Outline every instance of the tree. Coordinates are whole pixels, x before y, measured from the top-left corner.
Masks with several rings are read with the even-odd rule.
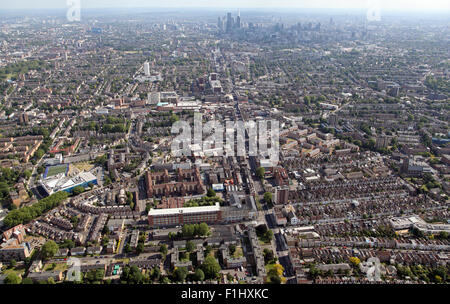
[[[263,179],[265,174],[265,168],[261,167],[258,167],[256,171],[256,175],[261,179]]]
[[[152,276],[150,276],[152,280],[159,280],[159,279],[161,275],[161,271],[159,267],[157,266],[155,266],[152,270],[151,275]]]
[[[166,244],[162,244],[160,247],[159,251],[164,255],[167,255],[168,251],[167,246]]]
[[[236,245],[232,244],[230,244],[229,247],[230,255],[233,255],[235,253],[236,249]]]
[[[186,267],[177,267],[174,272],[174,276],[176,281],[183,282],[186,278],[188,273],[188,269],[187,271]]]
[[[270,242],[273,238],[273,231],[269,229],[269,231],[268,229],[266,233],[266,237]]]
[[[17,265],[17,261],[14,259],[10,260],[10,264],[9,262],[11,268],[15,267]]]
[[[55,281],[53,277],[51,277],[47,280],[48,284],[55,284]]]
[[[25,170],[24,173],[24,178],[27,180],[29,180],[32,174],[33,173],[29,170]]]
[[[214,279],[218,276],[221,269],[221,268],[217,260],[213,257],[209,255],[205,258],[205,259],[201,267],[207,279]]]
[[[188,224],[184,224],[182,228],[182,235],[185,237],[193,237],[195,232],[194,231],[194,225]]]
[[[84,192],[85,190],[85,188],[81,186],[77,186],[76,188],[75,186],[72,192],[74,195],[78,195]]]
[[[197,281],[203,281],[205,277],[205,275],[203,271],[199,268],[197,269],[196,270],[194,275],[194,279]]]
[[[21,279],[18,275],[14,273],[9,273],[4,280],[4,283],[7,284],[20,284],[22,280]]]
[[[264,200],[267,204],[271,204],[272,202],[272,193],[268,192],[265,192],[264,195]]]
[[[58,251],[59,249],[58,245],[53,241],[51,240],[49,241],[48,241],[42,246],[41,251],[41,255],[44,260],[52,258]]]
[[[129,243],[126,244],[124,249],[125,253],[130,253],[132,251],[131,247]]]
[[[65,239],[61,245],[59,246],[62,248],[66,248],[71,249],[75,247],[75,243],[74,241],[69,239]]]
[[[139,242],[136,248],[136,253],[140,254],[141,253],[144,251],[144,244],[140,242],[140,244]]]
[[[211,188],[208,188],[207,193],[207,197],[214,197],[216,196],[216,192]]]
[[[163,284],[169,284],[171,282],[169,278],[166,276],[160,278],[160,283]]]
[[[360,263],[360,259],[357,257],[350,257],[349,259],[351,263],[355,266],[358,266]]]
[[[133,266],[131,267],[127,266],[123,269],[122,277],[121,275],[121,280],[125,281],[131,284],[142,284],[144,280],[144,276],[137,266]]]
[[[209,226],[205,223],[200,223],[198,226],[198,234],[201,236],[205,236],[209,234],[210,230]]]
[[[270,277],[269,275],[270,283],[273,284],[281,284],[281,279],[280,277],[275,275],[271,275]]]
[[[282,276],[284,271],[284,267],[280,264],[274,264],[272,268],[268,271],[268,276],[271,284],[280,284],[282,281]]]
[[[273,261],[275,257],[274,258],[274,254],[272,250],[266,248],[263,250],[264,260],[266,264],[267,264]]]
[[[209,254],[212,250],[212,246],[211,245],[207,245],[205,248],[205,252],[204,250],[205,256],[209,255]]]
[[[58,206],[68,197],[68,192],[60,191],[49,196],[32,205],[33,206],[28,206],[9,212],[5,218],[3,222],[6,227],[10,228],[20,224],[24,224],[29,222],[33,219],[54,208]],[[0,187],[0,199],[1,197],[1,185]]]
[[[188,252],[192,252],[195,248],[195,244],[191,241],[188,241],[186,244],[186,249]]]
[[[284,271],[284,267],[280,264],[274,264],[272,268],[269,270],[268,274],[269,276],[273,275],[282,276]]]
[[[33,282],[31,278],[24,278],[21,283],[21,284],[25,284],[23,285],[28,284],[33,284]]]
[[[414,226],[411,230],[411,232],[414,236],[418,238],[422,238],[424,237],[424,233],[422,231],[415,227]]]
[[[267,226],[264,224],[262,224],[260,225],[255,228],[258,235],[264,235],[268,230]]]

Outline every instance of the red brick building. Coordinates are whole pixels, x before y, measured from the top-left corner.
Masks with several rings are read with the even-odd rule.
[[[150,172],[146,172],[145,177],[145,184],[147,195],[147,197],[178,196],[184,196],[192,194],[203,194],[205,190],[200,174],[199,169],[195,168],[196,169],[185,169],[187,170],[180,169],[176,170],[176,174],[172,177],[167,170],[152,173]]]

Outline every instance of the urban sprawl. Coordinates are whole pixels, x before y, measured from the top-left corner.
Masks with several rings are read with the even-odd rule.
[[[78,280],[85,284],[249,283],[300,284],[448,283],[450,279],[450,144],[450,31],[447,18],[383,15],[380,21],[367,20],[366,15],[257,12],[191,11],[184,13],[133,11],[129,13],[83,13],[79,22],[69,22],[64,14],[48,13],[28,15],[3,14],[0,23],[0,284],[62,283]],[[276,162],[257,154],[221,153],[237,147],[238,136],[232,136],[232,145],[215,142],[204,127],[199,138],[189,137],[189,155],[174,155],[173,142],[180,132],[172,127],[182,121],[191,126],[194,135],[194,116],[201,114],[203,124],[218,120],[225,139],[228,125],[238,122],[276,121],[279,125],[279,152]],[[247,128],[242,130],[246,150],[257,134]]]

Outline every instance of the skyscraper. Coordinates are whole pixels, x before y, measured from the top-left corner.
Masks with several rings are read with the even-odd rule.
[[[240,10],[238,10],[238,15],[236,19],[236,23],[235,24],[236,28],[241,28],[241,21],[240,14]]]
[[[230,12],[228,13],[227,14],[226,31],[228,33],[230,33],[233,27],[233,19],[231,14]]]
[[[224,17],[218,17],[218,27],[220,31],[224,31],[226,29],[224,28],[225,22]]]

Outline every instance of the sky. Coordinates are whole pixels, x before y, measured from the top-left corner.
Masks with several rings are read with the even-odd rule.
[[[187,7],[198,8],[202,7],[207,8],[307,8],[317,9],[319,8],[340,9],[365,9],[377,3],[381,10],[408,11],[431,11],[450,12],[450,0],[79,0],[77,1],[81,1],[81,9],[95,8],[156,7],[166,8]],[[67,2],[74,1],[78,0],[20,0],[10,1],[0,0],[0,9],[59,9],[68,7]]]

